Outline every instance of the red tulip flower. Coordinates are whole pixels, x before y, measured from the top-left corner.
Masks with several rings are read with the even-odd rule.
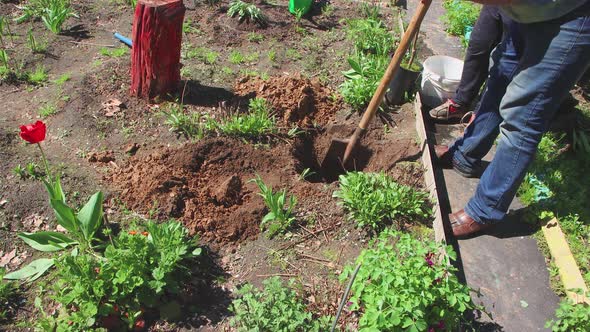
[[[33,144],[38,143],[44,140],[46,136],[46,124],[41,121],[37,121],[36,123],[32,124],[25,125],[20,127],[21,132],[20,133],[21,138],[29,143]]]
[[[52,179],[46,157],[40,143],[46,138],[46,127],[45,123],[41,121],[34,122],[36,123],[20,126],[20,134],[21,138],[31,144],[36,144],[40,150],[47,174],[48,180],[50,183]]]

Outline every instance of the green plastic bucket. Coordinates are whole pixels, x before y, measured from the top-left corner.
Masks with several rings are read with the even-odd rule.
[[[310,10],[313,0],[290,0],[289,3],[289,11],[293,14],[295,14],[297,10],[302,10],[304,15],[306,13]]]

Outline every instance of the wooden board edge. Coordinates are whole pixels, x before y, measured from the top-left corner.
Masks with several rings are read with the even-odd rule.
[[[554,218],[542,226],[542,231],[549,248],[552,257],[558,269],[560,277],[564,285],[567,295],[573,302],[578,303],[586,302],[590,305],[590,300],[585,295],[581,295],[568,290],[575,289],[581,289],[586,294],[588,290],[581,273],[561,228],[557,219]]]
[[[425,172],[424,174],[426,187],[429,191],[432,199],[435,205],[434,208],[434,216],[433,227],[435,235],[435,240],[439,242],[447,243],[446,236],[444,230],[442,214],[439,202],[440,202],[436,182],[434,171],[434,166],[431,151],[429,147],[428,142],[425,124],[422,112],[422,106],[419,94],[416,94],[416,98],[414,103],[414,107],[416,118],[416,129],[418,134],[419,142],[422,152],[422,163],[425,168]]]

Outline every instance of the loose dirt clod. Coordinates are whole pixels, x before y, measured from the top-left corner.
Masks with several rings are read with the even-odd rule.
[[[315,124],[324,125],[334,118],[335,113],[342,107],[340,100],[334,97],[334,92],[330,89],[324,86],[316,79],[311,80],[300,75],[295,75],[291,76],[275,76],[265,80],[258,77],[246,77],[239,81],[234,88],[236,95],[244,97],[258,97],[266,99],[272,106],[278,117],[286,127],[295,124],[301,127],[310,127]]]
[[[93,152],[88,156],[88,160],[89,162],[93,162],[108,163],[112,161],[115,161],[115,156],[113,151],[112,150],[108,150],[108,151],[97,152]]]

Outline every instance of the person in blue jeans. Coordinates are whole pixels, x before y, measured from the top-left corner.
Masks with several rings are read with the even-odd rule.
[[[503,5],[502,10],[517,22],[515,31],[510,32],[512,38],[505,38],[492,56],[493,65],[490,71],[490,76],[474,121],[467,128],[463,137],[454,142],[450,147],[434,146],[439,163],[452,167],[461,174],[468,177],[481,177],[474,195],[463,209],[449,215],[454,235],[459,238],[473,235],[488,228],[504,218],[520,184],[523,180],[527,169],[533,160],[539,143],[560,105],[570,90],[590,65],[590,0],[523,0],[512,2],[508,0],[484,0],[478,2]],[[483,170],[481,159],[489,152],[499,134],[499,138],[495,155],[488,167]]]
[[[463,119],[471,109],[477,98],[480,93],[481,88],[488,76],[490,54],[506,35],[506,28],[512,24],[512,20],[497,6],[486,5],[482,7],[478,18],[475,24],[466,50],[462,72],[461,79],[453,97],[442,104],[429,111],[429,114],[432,119],[445,121],[456,119]]]

